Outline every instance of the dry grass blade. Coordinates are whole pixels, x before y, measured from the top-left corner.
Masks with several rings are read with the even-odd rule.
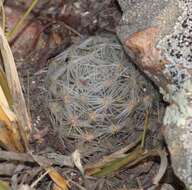
[[[61,190],[68,190],[70,186],[68,181],[55,170],[55,169],[51,167],[47,169],[48,171],[48,173],[51,178],[55,183],[57,186],[61,188]]]
[[[54,182],[57,186],[61,188],[61,190],[68,190],[70,186],[69,182],[67,181],[69,180],[67,180],[52,167],[51,167],[49,163],[45,164],[44,161],[44,159],[42,159],[39,157],[34,155],[30,152],[29,152],[35,161],[44,169],[45,169],[50,177]]]
[[[15,151],[21,151],[23,150],[21,144],[18,143],[18,139],[17,141],[14,134],[13,136],[13,133],[7,129],[6,125],[2,122],[0,122],[0,145],[6,149],[8,150]]]
[[[5,27],[6,23],[5,24],[6,20],[5,14],[4,5],[3,7],[4,0],[1,0],[0,3],[1,13],[2,21],[2,25],[3,31],[5,31]]]
[[[149,127],[149,112],[147,111],[145,116],[144,129],[142,136],[141,144],[141,148],[144,148],[145,141],[147,130]]]
[[[11,125],[12,122],[16,121],[16,117],[14,113],[13,113],[11,109],[10,111],[9,105],[4,93],[2,88],[1,87],[0,85],[0,110],[2,110],[1,112],[1,116],[0,114],[1,121],[4,121],[7,125]],[[6,115],[4,116],[3,117],[3,112]]]
[[[45,177],[48,173],[48,171],[46,171],[46,172],[42,174],[42,175],[38,177],[38,179],[33,182],[30,186],[32,188],[33,188]]]
[[[0,86],[1,86],[5,96],[6,96],[6,98],[10,106],[14,103],[13,102],[10,90],[7,82],[5,73],[4,72],[1,67],[0,65]]]
[[[98,163],[85,166],[85,168],[86,174],[91,175],[95,172],[98,171],[100,171],[103,166],[107,165],[111,162],[117,159],[120,159],[125,157],[126,155],[125,153],[127,152],[138,145],[141,140],[141,138],[140,138],[135,142],[134,142],[119,150],[115,152],[110,155],[106,156],[101,160]]]
[[[27,10],[23,15],[20,20],[19,20],[11,31],[7,34],[7,38],[9,39],[13,37],[12,36],[16,33],[14,32],[18,32],[17,31],[21,26],[26,18],[30,13],[38,2],[38,0],[33,0],[31,3],[31,4]]]
[[[164,175],[166,171],[168,166],[167,153],[164,151],[158,151],[159,156],[161,161],[160,166],[160,168],[158,174],[154,177],[153,182],[153,184],[158,185],[160,181]]]
[[[11,176],[13,176],[16,168],[17,168],[16,164],[12,163],[5,162],[7,163],[3,162],[0,164],[0,175],[3,176],[8,176],[6,177]]]
[[[24,151],[23,144],[22,146],[21,140],[20,133],[19,133],[17,120],[15,114],[10,110],[9,105],[2,88],[0,87],[0,119],[1,123],[0,128],[1,133],[0,134],[0,139],[1,145],[2,145],[9,150],[13,151],[17,151],[21,152]]]
[[[160,157],[161,162],[159,171],[157,175],[154,179],[154,183],[157,184],[163,176],[166,170],[167,166],[167,157],[165,151],[158,150],[154,150],[146,151],[139,147],[139,148],[134,149],[133,151],[127,154],[124,154],[124,156],[121,155],[118,157],[115,156],[113,160],[111,156],[108,156],[109,158],[108,162],[106,158],[104,163],[103,160],[102,160],[96,164],[91,166],[92,165],[87,166],[85,169],[86,174],[89,175],[97,176],[98,177],[105,176],[113,174],[124,167],[131,167],[139,163],[149,157]]]
[[[21,85],[20,84],[18,75],[16,67],[12,53],[9,45],[7,40],[1,27],[0,28],[0,48],[3,59],[4,66],[5,70],[6,76],[8,83],[13,99],[13,110],[16,115],[19,124],[18,126],[22,136],[24,142],[27,148],[27,142],[28,142],[27,138],[27,134],[31,128],[31,123],[28,115],[24,97],[22,91]]]
[[[105,158],[105,162],[102,166],[99,161],[98,165],[98,167],[96,163],[92,168],[91,164],[89,167],[86,167],[85,171],[87,175],[91,175],[100,177],[101,176],[105,176],[113,174],[123,167],[133,162],[138,159],[138,158],[143,156],[144,150],[137,148],[132,152],[126,155],[122,156],[118,158],[115,156],[113,160],[112,160],[111,156],[108,162],[107,161]]]

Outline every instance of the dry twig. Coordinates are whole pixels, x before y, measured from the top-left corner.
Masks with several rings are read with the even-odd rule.
[[[33,157],[29,154],[25,153],[17,153],[13,152],[5,151],[0,150],[0,160],[10,161],[27,162],[32,163],[36,163],[36,162]],[[61,164],[63,166],[73,167],[74,165],[70,157],[71,156],[64,156],[63,155],[62,160],[63,158],[62,163],[58,161],[53,159],[49,159],[45,157],[41,156],[35,156],[37,159],[42,161],[44,163],[42,164],[50,165],[54,164],[55,165],[59,165]]]

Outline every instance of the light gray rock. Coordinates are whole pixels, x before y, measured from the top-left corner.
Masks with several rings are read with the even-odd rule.
[[[147,75],[152,79],[159,88],[164,98],[170,105],[166,110],[163,123],[166,127],[164,134],[171,154],[172,166],[177,176],[186,184],[187,188],[192,189],[192,76],[192,4],[192,0],[118,0],[123,12],[121,23],[117,31],[119,37],[127,53],[134,63]]]

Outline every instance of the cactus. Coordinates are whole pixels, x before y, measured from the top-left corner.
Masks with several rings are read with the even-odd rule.
[[[155,95],[155,91],[152,84],[147,80],[140,73],[132,64],[128,62],[122,47],[116,38],[111,36],[109,37],[90,37],[82,43],[78,45],[74,45],[62,53],[52,60],[49,67],[47,79],[48,92],[48,103],[51,115],[52,121],[54,125],[58,125],[62,128],[63,134],[69,137],[78,138],[89,133],[94,139],[101,136],[110,135],[116,133],[126,126],[131,119],[135,119],[137,124],[143,122],[144,111],[150,107],[151,107],[153,98]]]

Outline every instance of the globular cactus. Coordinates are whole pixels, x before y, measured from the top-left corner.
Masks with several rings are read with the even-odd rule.
[[[139,124],[139,120],[143,118],[144,112],[151,106],[154,93],[154,89],[150,82],[147,81],[132,64],[128,62],[123,50],[116,37],[91,37],[89,38],[79,45],[74,45],[59,55],[51,61],[48,72],[47,83],[49,95],[48,96],[48,102],[52,120],[55,125],[59,125],[63,132],[63,134],[69,137],[78,138],[88,134],[93,138],[105,135],[110,135],[116,133],[126,126],[130,120],[135,118],[137,124]]]

